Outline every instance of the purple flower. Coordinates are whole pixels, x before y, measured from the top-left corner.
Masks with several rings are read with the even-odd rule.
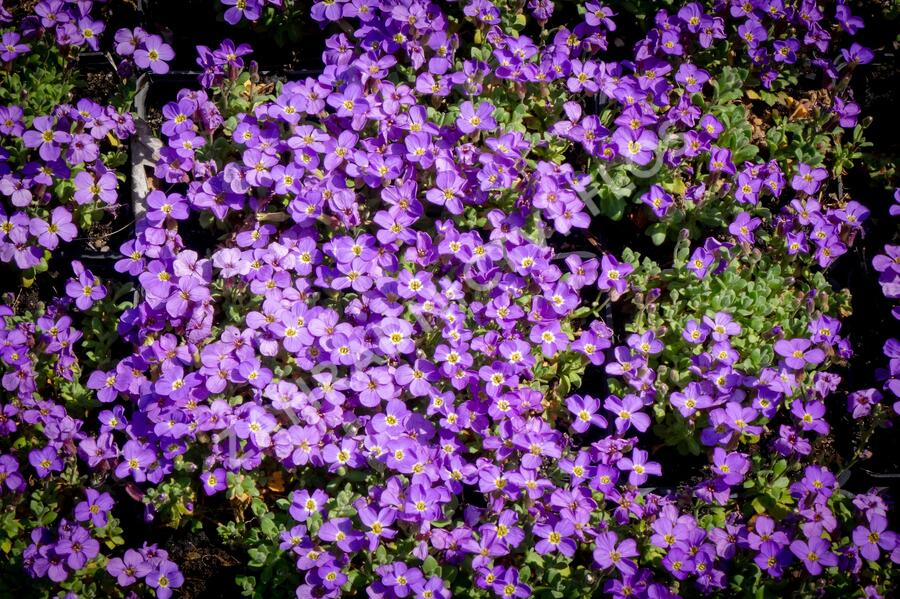
[[[22,137],[25,148],[38,148],[40,157],[46,161],[55,161],[61,154],[60,145],[69,141],[71,136],[64,131],[56,130],[54,120],[48,116],[39,116],[34,118],[32,125],[33,129],[25,132]],[[75,182],[78,188],[78,175]]]
[[[596,546],[593,552],[594,561],[602,570],[614,566],[620,572],[626,575],[633,574],[638,567],[632,558],[639,556],[636,543],[633,539],[626,539],[619,543],[617,534],[613,532],[600,533],[596,538]]]
[[[801,370],[808,364],[816,365],[825,360],[825,354],[821,349],[815,348],[810,349],[812,343],[808,339],[798,338],[797,339],[787,340],[784,339],[777,341],[774,348],[776,353],[784,358],[785,364],[789,367],[797,370]]]
[[[735,401],[731,401],[727,403],[724,411],[728,428],[741,434],[750,435],[757,435],[762,433],[762,427],[749,424],[754,421],[758,416],[757,410],[745,406]]]
[[[4,32],[0,38],[0,62],[9,63],[17,57],[29,51],[30,47],[26,44],[19,43],[21,38],[19,34],[15,32]]]
[[[380,582],[392,592],[394,596],[401,598],[407,597],[413,588],[417,588],[423,583],[424,579],[422,572],[417,568],[409,568],[404,562],[394,562],[394,563],[378,567],[376,570],[381,577]]]
[[[853,542],[859,549],[862,556],[867,560],[876,561],[880,558],[880,549],[887,551],[893,551],[897,546],[896,534],[887,530],[887,520],[883,515],[873,514],[868,517],[868,526],[857,526],[852,533]]]
[[[821,167],[813,167],[805,163],[799,163],[796,172],[791,181],[791,187],[795,190],[811,195],[815,194],[819,189],[821,182],[827,178],[828,174],[826,169]]]
[[[664,344],[661,340],[657,339],[653,331],[647,331],[639,335],[635,334],[629,335],[627,340],[628,346],[645,356],[658,354],[662,352],[664,348]]]
[[[114,505],[114,501],[108,493],[101,493],[92,488],[85,489],[86,500],[77,504],[74,513],[75,519],[80,522],[91,520],[94,526],[100,528],[105,527],[107,523],[107,515]]]
[[[276,419],[264,409],[254,404],[250,404],[249,409],[247,409],[241,417],[235,420],[233,427],[234,432],[239,438],[251,440],[256,447],[261,448],[267,447],[271,445],[271,433],[277,425]],[[250,364],[250,362],[245,362],[244,364]],[[271,374],[269,378],[271,381]]]
[[[765,541],[759,547],[759,553],[754,557],[754,561],[763,571],[776,578],[781,576],[784,567],[790,564],[791,560],[791,554],[783,545],[770,541]]]
[[[732,155],[730,150],[726,148],[713,147],[710,156],[709,169],[711,173],[724,173],[728,175],[733,175],[737,172],[732,160]]]
[[[169,599],[173,593],[172,589],[180,587],[184,583],[184,578],[177,565],[170,561],[162,559],[151,572],[146,575],[145,581],[147,585],[155,590],[158,599]]]
[[[160,74],[164,74],[168,72],[169,68],[167,61],[171,60],[174,56],[174,52],[171,47],[163,42],[162,38],[156,35],[148,35],[134,52],[134,59],[137,66],[143,69],[150,69],[153,73]]]
[[[75,202],[82,206],[97,201],[101,201],[109,205],[115,204],[117,199],[117,180],[114,172],[103,169],[96,172],[88,171],[82,171],[75,176],[74,181],[76,190],[74,196]]]
[[[380,330],[379,343],[379,347],[387,356],[396,356],[400,354],[408,354],[415,351],[415,344],[411,338],[413,334],[413,327],[406,320],[395,318],[384,318],[379,325]]]
[[[570,349],[577,351],[583,354],[587,357],[591,364],[598,366],[603,364],[605,360],[605,356],[602,350],[609,347],[610,343],[608,339],[597,334],[590,330],[586,330],[571,344]]]
[[[342,4],[328,0],[322,0],[313,4],[310,12],[313,19],[320,22],[326,21],[337,21],[343,16],[348,16],[342,9]]]
[[[6,488],[14,493],[18,493],[25,490],[26,486],[25,479],[19,471],[19,465],[16,459],[10,455],[0,455],[0,494]]]
[[[337,116],[342,117],[348,117],[352,119],[351,125],[354,130],[361,130],[367,121],[367,116],[371,107],[362,88],[358,83],[350,83],[342,92],[334,93],[328,96],[327,101],[330,106],[337,109]]]
[[[41,449],[32,450],[29,454],[29,462],[35,469],[39,478],[45,478],[52,472],[62,472],[64,465],[57,452],[53,447],[48,446]]]
[[[710,114],[707,114],[702,117],[699,124],[699,127],[704,137],[709,140],[713,140],[718,138],[725,128],[723,124],[714,116]]]
[[[832,344],[839,338],[838,333],[840,332],[841,324],[839,320],[823,315],[822,315],[810,322],[808,329],[811,334],[811,340],[815,343],[823,343]]]
[[[360,520],[370,531],[365,533],[369,541],[369,551],[375,551],[379,545],[380,539],[391,539],[396,536],[397,531],[389,527],[395,522],[397,515],[397,511],[389,507],[382,508],[377,511],[372,506],[366,505],[364,499],[360,498],[355,504]]]
[[[703,84],[709,80],[710,76],[708,72],[689,63],[682,63],[675,77],[676,81],[685,87],[687,92],[694,93],[702,91]]]
[[[174,400],[179,401],[186,399],[190,393],[192,389],[200,384],[200,378],[194,373],[190,373],[185,376],[184,370],[181,366],[173,362],[166,362],[162,368],[162,374],[155,382],[153,388],[155,392],[161,395],[169,397]]]
[[[779,429],[779,439],[775,441],[775,447],[782,455],[789,456],[795,453],[802,455],[808,455],[811,451],[811,444],[798,434],[796,430],[788,426],[782,425]]]
[[[596,80],[597,66],[593,61],[587,61],[573,60],[571,64],[571,72],[567,82],[567,86],[570,92],[578,92],[585,90],[590,93],[594,93],[599,90],[599,86]]]
[[[495,465],[484,462],[478,470],[479,482],[479,489],[482,493],[487,494],[495,491],[499,491],[509,493],[514,493],[518,490],[511,484],[507,473]]]
[[[183,220],[188,218],[189,212],[188,206],[184,198],[178,194],[172,194],[168,195],[158,190],[153,190],[146,198],[146,203],[151,210],[147,212],[146,217],[151,224],[158,226],[167,218],[171,218],[177,220]]]
[[[841,54],[846,62],[849,64],[859,64],[857,65],[867,64],[874,59],[874,53],[869,49],[864,47],[859,44],[854,42],[851,45],[849,49],[842,49]]]
[[[56,545],[55,550],[60,556],[66,558],[66,563],[72,570],[77,571],[83,568],[89,560],[97,556],[99,552],[99,542],[91,537],[87,529],[78,526],[66,537],[60,538]]]
[[[741,212],[729,226],[728,230],[741,242],[746,243],[753,244],[755,240],[753,232],[761,223],[760,218],[753,218],[746,212]]]
[[[58,245],[60,239],[67,242],[71,241],[77,233],[77,228],[72,221],[72,214],[64,207],[58,206],[52,211],[49,223],[36,217],[31,220],[29,229],[31,234],[37,237],[40,245],[50,250],[55,249]]]
[[[455,171],[447,170],[438,173],[435,179],[435,187],[426,192],[426,199],[433,204],[446,207],[451,214],[462,214],[464,203],[466,187],[466,180],[458,175]]]
[[[116,577],[117,583],[121,586],[128,586],[134,583],[139,578],[143,578],[150,572],[153,567],[140,552],[130,549],[127,550],[122,558],[116,557],[111,559],[107,565],[107,572],[112,576]]]
[[[250,21],[254,21],[258,20],[261,14],[262,4],[259,0],[221,0],[222,4],[230,7],[225,12],[224,17],[225,21],[231,25],[235,25],[243,19]]]
[[[626,262],[620,263],[611,255],[604,255],[601,260],[601,273],[598,280],[598,287],[602,290],[612,290],[618,295],[624,294],[628,284],[626,278],[635,269],[632,265]]]
[[[751,465],[749,460],[745,454],[738,452],[727,452],[718,446],[713,453],[713,469],[717,476],[729,486],[737,485],[742,482]]]
[[[105,30],[105,24],[101,21],[94,20],[89,17],[84,17],[79,20],[78,25],[81,35],[85,42],[93,51],[99,51],[99,40],[98,36]]]
[[[800,43],[794,39],[788,39],[786,40],[777,40],[773,42],[773,49],[772,56],[776,63],[792,64],[796,62],[797,56],[797,52],[800,48]]]
[[[335,472],[342,467],[356,468],[360,467],[365,463],[359,451],[357,442],[350,439],[342,439],[339,444],[331,443],[323,447],[322,456],[326,463],[330,464],[329,471]]]
[[[650,190],[641,196],[641,201],[650,207],[654,213],[658,218],[662,218],[666,216],[668,209],[673,203],[672,197],[660,186],[655,184],[651,186]]]
[[[709,334],[710,330],[708,326],[693,319],[691,319],[686,322],[682,334],[682,338],[688,342],[694,344],[703,343]]]
[[[830,541],[820,537],[806,540],[794,540],[790,545],[791,550],[803,563],[810,574],[815,576],[821,574],[824,565],[825,567],[837,566],[838,562],[837,556],[830,549]]]
[[[704,279],[709,268],[712,264],[714,259],[713,254],[704,247],[701,246],[696,248],[688,260],[687,268],[693,272],[694,272],[698,279]]]
[[[224,490],[227,488],[227,474],[223,467],[215,469],[216,470],[203,472],[200,477],[202,482],[204,491],[208,496]]]
[[[703,387],[699,384],[695,382],[691,382],[684,388],[682,392],[673,392],[669,397],[671,403],[678,408],[681,415],[686,418],[690,417],[698,411],[709,407],[713,405],[713,400],[711,396],[704,392]]]
[[[575,540],[571,538],[575,531],[574,524],[569,520],[565,519],[561,519],[553,525],[545,524],[537,524],[532,529],[535,536],[542,539],[535,544],[535,551],[540,554],[544,554],[558,551],[563,555],[570,557],[575,553],[577,546]]]
[[[815,465],[811,465],[806,467],[803,478],[796,488],[803,492],[809,492],[818,495],[823,495],[827,497],[831,495],[836,485],[836,480],[833,474],[828,470],[822,467]]]
[[[703,316],[703,324],[711,333],[714,340],[718,342],[723,342],[728,341],[730,337],[740,335],[742,328],[738,323],[734,321],[731,315],[725,312],[717,312],[713,317]]]
[[[82,270],[77,279],[69,279],[66,285],[66,294],[75,300],[75,305],[81,310],[89,310],[93,303],[106,297],[107,293],[106,289],[93,275],[90,271]]]
[[[605,400],[604,405],[605,409],[613,413],[616,417],[615,423],[617,434],[622,435],[632,426],[640,432],[644,432],[649,428],[651,421],[649,416],[641,411],[644,406],[643,402],[635,395],[627,395],[620,401],[616,396],[612,395]]]
[[[487,102],[481,102],[476,109],[471,101],[466,101],[460,107],[460,112],[456,122],[458,129],[463,133],[468,134],[477,131],[491,131],[497,128],[497,124],[493,117],[494,106]]]
[[[661,469],[659,463],[647,461],[648,452],[635,448],[632,452],[631,458],[625,457],[619,459],[616,464],[619,469],[623,471],[629,471],[629,483],[635,486],[639,486],[647,480],[649,475],[661,475]]]
[[[123,28],[117,30],[114,36],[114,40],[116,43],[115,51],[120,56],[132,56],[137,47],[141,44],[148,34],[141,27],[135,27],[134,30]]]
[[[529,338],[533,343],[540,345],[542,353],[547,357],[551,357],[557,354],[557,352],[567,349],[569,342],[568,336],[562,331],[559,321],[552,320],[548,322],[535,325],[530,331]]]
[[[20,106],[0,106],[0,133],[8,136],[21,137],[25,129],[23,120],[24,112]]]
[[[492,585],[492,589],[496,594],[504,599],[509,599],[530,597],[532,590],[529,586],[519,581],[519,571],[515,568],[508,568],[503,575],[497,578]]]
[[[566,405],[568,409],[575,417],[572,423],[572,427],[576,432],[583,433],[592,425],[601,428],[607,427],[607,422],[603,417],[596,413],[600,406],[599,400],[587,395],[583,397],[579,395],[573,395],[566,399]]]
[[[649,164],[653,158],[653,153],[658,146],[659,140],[655,133],[647,129],[633,129],[629,127],[619,127],[612,136],[612,141],[617,147],[619,154],[627,158],[637,164],[643,166]]]
[[[760,22],[752,18],[743,22],[738,28],[738,34],[748,45],[751,49],[756,47],[768,38],[767,30]]]
[[[435,574],[425,582],[417,592],[416,599],[451,599],[451,593],[445,586],[444,580]]]
[[[803,402],[796,399],[791,406],[791,413],[796,417],[799,422],[801,429],[805,431],[814,431],[822,435],[828,434],[830,428],[827,422],[824,418],[826,411],[825,404],[819,401]]]
[[[295,491],[292,497],[292,503],[288,513],[298,522],[305,522],[311,514],[325,513],[325,505],[328,500],[328,496],[324,491],[317,489],[311,495],[306,489]]]
[[[136,482],[143,482],[147,479],[146,472],[155,462],[157,458],[155,453],[147,446],[135,440],[128,440],[122,450],[122,460],[115,469],[115,474],[117,478],[124,478],[131,475]]]
[[[569,267],[570,273],[568,281],[574,288],[579,289],[596,281],[598,276],[599,264],[597,260],[592,258],[586,261],[576,254],[572,254],[566,257],[565,263]]]
[[[873,406],[881,401],[882,395],[877,389],[872,388],[853,392],[848,395],[848,409],[852,414],[852,418],[857,419],[862,418],[869,415]]]
[[[832,109],[838,120],[838,124],[842,127],[848,129],[855,127],[858,121],[858,118],[861,111],[858,103],[846,101],[839,97],[834,97]]]

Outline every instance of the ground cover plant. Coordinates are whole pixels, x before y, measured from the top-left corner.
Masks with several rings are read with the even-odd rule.
[[[543,0],[322,0],[240,0],[131,3],[44,0],[0,7],[0,251],[4,294],[0,300],[0,595],[51,597],[654,597],[892,597],[897,586],[895,422],[900,414],[900,278],[893,140],[875,90],[892,87],[896,5],[805,0],[570,2]]]

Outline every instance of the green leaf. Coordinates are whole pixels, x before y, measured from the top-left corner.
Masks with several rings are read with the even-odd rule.
[[[422,567],[422,571],[429,576],[436,575],[440,576],[441,569],[437,561],[433,556],[429,555],[423,563]]]
[[[267,556],[267,551],[263,548],[250,548],[247,553],[250,558],[248,565],[255,568],[261,568],[265,563]]]
[[[653,244],[660,247],[665,240],[667,231],[666,224],[662,222],[652,224],[647,230],[647,233],[650,237]]]
[[[268,517],[261,519],[260,524],[260,528],[263,533],[267,536],[271,538],[276,536],[278,532],[278,529],[274,522],[274,517]]]

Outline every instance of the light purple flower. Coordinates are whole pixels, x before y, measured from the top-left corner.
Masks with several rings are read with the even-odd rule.
[[[639,555],[636,543],[633,539],[625,539],[619,544],[617,534],[613,532],[604,532],[596,537],[596,546],[593,552],[594,561],[602,570],[613,566],[620,572],[627,575],[636,572],[637,566],[633,558]]]
[[[488,102],[481,102],[476,109],[471,101],[466,101],[460,107],[460,113],[456,120],[456,124],[460,131],[467,134],[477,131],[490,131],[496,128],[497,124],[493,117],[494,107]]]
[[[167,62],[174,57],[174,52],[171,47],[163,42],[162,38],[156,35],[148,35],[134,52],[134,59],[137,66],[143,69],[150,69],[153,73],[160,74],[166,74],[169,70],[169,66]]]
[[[620,458],[616,465],[620,470],[629,472],[629,484],[636,486],[640,486],[647,480],[649,475],[661,475],[661,469],[658,463],[648,461],[648,452],[635,448],[630,458],[626,457]]]
[[[227,488],[227,475],[224,468],[216,468],[215,470],[203,472],[201,475],[201,479],[204,491],[208,496],[224,490]]]
[[[35,469],[39,478],[45,478],[52,472],[62,472],[64,465],[58,454],[57,450],[50,446],[39,449],[32,450],[29,454],[29,462]]]
[[[789,340],[784,339],[777,341],[774,347],[777,354],[783,357],[786,365],[791,368],[798,370],[802,370],[808,364],[816,365],[821,363],[825,358],[825,353],[820,349],[812,347],[812,342],[807,339],[798,338]]]
[[[617,433],[620,435],[624,434],[632,426],[640,432],[644,432],[649,428],[651,421],[649,416],[641,411],[644,406],[643,402],[635,395],[626,395],[623,399],[619,400],[616,396],[612,395],[605,400],[604,405],[605,409],[611,412],[616,416],[615,423]]]
[[[58,245],[60,239],[67,242],[72,241],[77,233],[77,228],[73,223],[71,214],[64,206],[58,206],[52,211],[49,222],[37,218],[33,218],[30,223],[30,233],[38,238],[38,243],[42,246],[50,250],[55,249]]]
[[[815,194],[818,190],[821,184],[827,177],[827,169],[820,167],[813,167],[805,163],[799,163],[797,170],[791,181],[791,187],[795,190],[811,195]]]
[[[600,406],[600,404],[598,400],[588,395],[582,396],[578,395],[574,395],[567,398],[566,403],[567,409],[575,416],[572,423],[572,427],[576,432],[583,433],[592,425],[601,428],[607,427],[607,422],[603,417],[596,413]]]

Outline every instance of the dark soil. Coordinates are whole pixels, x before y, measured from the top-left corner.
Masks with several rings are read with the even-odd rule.
[[[235,576],[242,572],[243,568],[241,559],[210,540],[205,532],[198,534],[190,534],[179,537],[166,546],[171,559],[177,563],[185,579],[183,586],[179,590],[179,596],[188,599],[215,599],[239,596],[240,591],[235,582]]]
[[[875,379],[875,369],[887,367],[887,360],[882,351],[884,340],[900,337],[900,323],[891,316],[892,301],[885,298],[877,281],[879,275],[871,266],[872,257],[883,252],[884,244],[900,242],[897,218],[888,214],[894,189],[898,182],[896,176],[896,158],[900,152],[900,119],[895,118],[900,99],[897,87],[897,15],[892,19],[884,19],[885,2],[868,2],[852,8],[865,19],[866,29],[860,42],[876,49],[876,61],[859,68],[852,82],[852,92],[863,113],[873,123],[866,129],[866,138],[873,144],[864,160],[859,162],[843,179],[845,192],[872,210],[864,238],[857,240],[856,246],[836,263],[831,274],[838,288],[847,288],[853,296],[853,314],[844,321],[843,332],[849,336],[856,354],[842,374],[846,392],[874,387],[881,389],[881,383]],[[896,450],[895,431],[881,430],[876,432],[868,446],[873,456],[854,469],[846,486],[854,492],[874,487],[886,487],[894,501],[900,499],[900,454]],[[841,429],[849,431],[854,426],[846,412],[837,423],[833,436],[842,456],[851,453],[858,440],[848,433],[838,434]],[[895,399],[885,392],[884,404],[889,408]],[[845,407],[835,402],[833,409],[837,414]]]
[[[262,70],[279,70],[284,71],[321,67],[320,53],[324,48],[325,35],[319,25],[309,18],[309,3],[298,2],[293,10],[283,12],[275,11],[269,24],[265,17],[253,25],[245,21],[235,26],[225,23],[223,17],[225,6],[209,0],[145,0],[144,21],[150,30],[160,32],[175,49],[176,55],[172,65],[174,71],[191,71],[197,69],[195,47],[201,44],[215,49],[225,39],[231,39],[235,44],[249,43],[254,51],[248,58],[256,61]],[[204,23],[202,28],[185,28],[184,23]]]

